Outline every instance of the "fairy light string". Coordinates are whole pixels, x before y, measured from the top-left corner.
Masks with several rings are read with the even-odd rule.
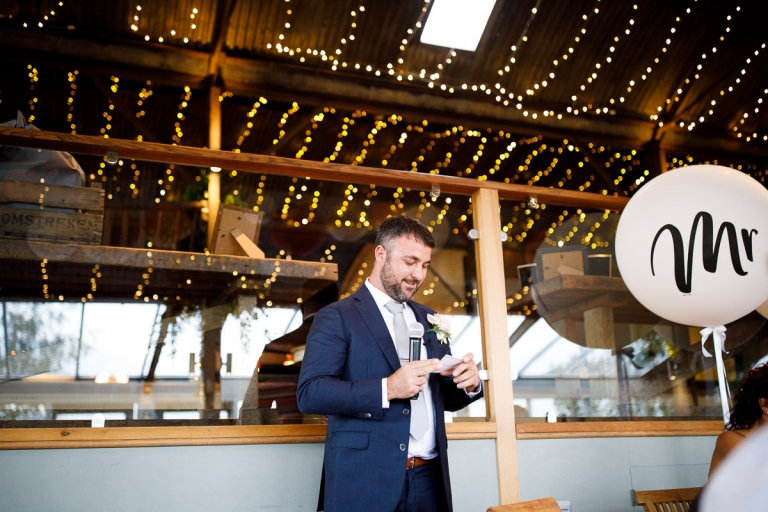
[[[539,155],[541,151],[547,147],[545,145],[544,148],[535,149],[528,154],[522,163],[516,168],[512,177],[506,177],[504,180],[505,183],[515,183],[523,174],[529,170],[529,166],[535,157]],[[511,143],[506,147],[510,151],[518,146],[529,145],[534,144],[540,141],[542,137],[536,136],[531,138],[523,138],[516,143]]]
[[[479,176],[477,180],[484,181],[488,180],[488,175],[492,175],[499,171],[503,161],[509,158],[511,153],[517,145],[517,142],[512,141],[499,153],[492,166],[488,168],[487,173]],[[497,135],[493,139],[494,142],[498,142],[510,138],[511,134],[500,130]]]
[[[719,91],[719,96],[722,97],[729,93],[733,92],[736,87],[741,84],[741,77],[747,74],[747,68],[753,63],[753,59],[751,56],[746,58],[743,67],[732,85],[725,87]],[[710,101],[710,110],[706,113],[710,116],[714,114],[714,110],[717,100],[714,99]],[[704,123],[707,118],[703,112],[698,119],[699,124]],[[688,122],[688,131],[692,130],[696,125],[694,121]],[[760,56],[760,50],[758,49],[753,52],[755,57]],[[680,127],[685,127],[685,122],[680,120]],[[765,43],[762,43],[761,49],[765,48]],[[748,117],[748,113],[744,115]]]
[[[480,142],[477,149],[475,153],[471,159],[472,160],[463,171],[457,172],[457,176],[469,176],[473,171],[475,167],[478,163],[483,154],[483,150],[485,149],[485,144],[487,140],[479,131],[475,130],[468,130],[464,138],[471,137],[475,138],[480,137]]]
[[[68,72],[68,79],[70,91],[70,95],[67,99],[67,107],[68,111],[67,116],[67,121],[69,124],[71,134],[77,134],[77,129],[75,121],[74,123],[75,100],[77,89],[76,81],[79,74],[79,70]]]
[[[190,29],[194,31],[197,28],[196,17],[198,13],[199,12],[197,8],[193,8],[189,16],[190,20]]]
[[[135,8],[136,12],[134,14],[130,27],[133,32],[138,32],[139,28],[140,18],[140,16],[142,8],[139,4]]]
[[[683,18],[691,13],[692,7],[699,0],[693,0],[689,7],[687,7],[683,16],[676,16],[673,24],[669,31],[669,35],[664,41],[660,49],[654,58],[653,63],[645,67],[642,76],[642,80],[646,79],[648,74],[652,72],[654,64],[659,64],[662,56],[671,47],[674,36],[680,28]],[[624,103],[627,96],[633,92],[637,81],[634,79],[630,79],[627,84],[625,93],[619,97],[619,102]],[[612,96],[609,101],[610,105],[615,105],[615,100]]]
[[[100,129],[100,134],[101,132],[103,138],[109,138],[109,132],[112,127],[112,112],[115,108],[113,103],[112,98],[107,98],[108,104],[108,108],[101,114],[105,121],[105,125]],[[113,95],[117,93],[119,86],[119,78],[114,75],[110,77],[111,84],[109,87],[109,89]]]
[[[311,127],[305,131],[302,147],[298,150],[295,156],[296,159],[301,159],[308,150],[308,146],[312,141],[312,131],[318,129],[319,125],[325,120],[325,114],[331,113],[331,114],[335,113],[335,109],[332,109],[325,107],[322,112],[313,116]]]
[[[150,286],[152,274],[153,274],[153,256],[151,251],[147,251],[146,255],[148,259],[148,265],[147,270],[141,274],[142,282],[137,285],[137,289],[134,293],[134,299],[139,300],[143,298],[143,302],[149,302],[150,296],[147,292],[146,288]],[[191,285],[192,283],[190,278],[186,280],[187,285]],[[194,259],[194,255],[191,255],[191,259]],[[158,298],[155,294],[155,300]]]
[[[491,97],[506,106],[511,106],[524,111],[523,116],[535,119],[540,115],[562,119],[564,114],[547,109],[528,109],[523,107],[524,96],[507,90],[501,80],[495,84],[452,84],[440,82],[440,73],[455,55],[448,51],[447,58],[438,67],[438,71],[429,75],[423,68],[420,73],[408,72],[405,63],[406,53],[412,38],[421,27],[421,20],[412,28],[407,29],[407,36],[399,46],[400,50],[395,61],[389,63],[384,70],[375,65],[356,62],[353,69],[366,73],[371,73],[377,76],[385,75],[400,81],[418,79],[431,88],[438,87],[442,90],[452,93],[459,89]],[[592,8],[582,15],[582,22],[578,33],[560,58],[553,60],[553,66],[543,81],[537,82],[526,90],[525,95],[528,99],[534,96],[554,79],[558,65],[572,58],[586,34],[586,25],[600,13],[601,0],[596,0]],[[310,59],[330,60],[332,68],[353,67],[342,61],[343,48],[352,40],[346,37],[346,42],[333,50],[290,48],[282,45],[277,51],[305,62]],[[518,43],[512,47],[513,53],[508,64],[496,72],[501,78],[509,73],[518,57],[521,46],[529,40],[527,27],[521,34]],[[595,68],[582,86],[586,87],[597,79],[600,70],[613,61],[613,55],[617,41],[614,36],[613,45],[614,50],[604,60],[595,64]],[[574,105],[565,110],[575,115],[594,109],[594,114],[605,114],[611,111],[610,107],[586,105],[577,107]],[[644,74],[646,79],[655,64],[661,62],[658,55],[651,66],[646,66]],[[673,35],[677,30],[684,16],[676,16],[675,26],[671,28]],[[623,95],[617,99],[612,97],[608,102],[612,105],[627,98]],[[531,12],[530,22],[539,11],[538,2]],[[660,52],[665,54],[671,40],[671,36]],[[629,92],[635,88],[634,80],[630,80]],[[634,16],[629,20],[630,26],[634,25]],[[624,31],[625,36],[631,30],[628,26]],[[685,13],[689,14],[692,7],[687,7]],[[576,100],[572,100],[575,104],[580,97],[575,93]],[[638,5],[633,5],[633,12],[638,9]],[[419,14],[420,20],[426,9]],[[272,49],[271,42],[266,48]],[[362,11],[358,10],[355,14],[359,15]]]
[[[743,135],[741,128],[749,118],[749,112],[744,112],[738,122],[733,126],[733,130],[740,139]],[[760,113],[760,105],[762,105],[764,101],[764,96],[768,95],[768,89],[764,89],[761,97],[756,100],[756,105],[753,110],[754,115]],[[747,142],[751,142],[760,138],[755,130],[751,135],[746,135],[745,139]],[[768,135],[763,135],[763,139],[764,141],[768,140]]]
[[[337,141],[331,154],[322,160],[326,163],[334,161],[339,157],[343,144],[343,139],[347,137],[352,126],[354,126],[356,121],[367,116],[367,112],[365,111],[357,110],[343,119],[344,123],[342,125],[341,130],[337,135]]]
[[[528,37],[527,34],[531,24],[539,11],[541,0],[537,0],[536,5],[531,9],[531,13],[516,43],[510,48],[512,52],[509,59],[509,63],[503,68],[498,70],[497,73],[500,76],[504,76],[504,74],[510,72],[512,67],[509,64],[515,65],[517,58],[517,51],[521,48],[522,44],[528,41]],[[463,90],[467,88],[462,85]]]
[[[419,163],[424,161],[425,156],[427,152],[431,150],[435,143],[434,140],[430,140],[423,148],[419,150],[419,155],[414,158],[410,165],[410,172],[418,172],[418,167]],[[428,126],[428,120],[423,120],[421,126],[414,126],[412,131],[416,131],[420,133],[423,133],[424,128]],[[433,134],[429,134],[430,138],[433,138]]]
[[[399,52],[396,60],[400,69],[398,71],[398,76],[400,80],[405,73],[403,68],[405,63],[405,56],[406,50],[413,39],[417,31],[422,28],[424,18],[428,10],[428,5],[431,0],[424,0],[424,5],[419,11],[417,20],[406,32],[406,37],[401,42],[399,46]],[[407,74],[408,81],[413,80],[413,74]],[[356,69],[360,68],[359,64],[356,64]]]
[[[183,136],[182,126],[182,122],[186,120],[183,111],[188,107],[192,94],[190,86],[184,86],[183,93],[181,96],[181,101],[178,107],[178,111],[176,115],[176,120],[174,124],[174,134],[172,135],[173,145],[181,145]]]
[[[278,128],[279,130],[278,135],[273,141],[273,145],[277,145],[280,140],[285,136],[285,130],[283,130],[288,121],[290,117],[298,111],[300,107],[297,102],[293,102],[291,106],[282,116],[282,117],[278,123]],[[272,156],[276,155],[273,151]]]
[[[44,22],[48,22],[56,15],[56,11],[52,10],[48,14],[44,14],[41,20],[37,24],[37,28],[44,28]],[[28,23],[23,21],[22,26],[24,28],[28,28]],[[63,7],[64,3],[61,1],[59,1],[58,4],[59,7]],[[14,15],[9,15],[9,18],[12,19]]]
[[[350,11],[350,16],[352,20],[350,23],[350,27],[347,33],[346,37],[342,37],[339,42],[339,43],[330,58],[331,62],[331,70],[336,71],[340,66],[346,68],[348,63],[344,62],[340,63],[339,59],[343,52],[342,48],[356,39],[355,38],[354,32],[357,26],[358,12],[363,13],[365,9],[364,5],[360,5],[359,9]],[[322,57],[325,62],[327,57],[324,54]]]
[[[408,124],[404,132],[403,131],[398,139],[397,144],[392,144],[382,160],[381,165],[384,167],[388,166],[391,160],[394,156],[397,151],[403,148],[405,144],[408,139],[408,132],[412,132],[414,129],[414,125]]]
[[[247,137],[251,135],[251,130],[253,127],[253,123],[251,120],[257,115],[259,107],[267,104],[267,99],[262,96],[255,102],[250,110],[246,115],[247,119],[245,125],[245,127],[236,141],[236,148],[232,151],[239,154],[243,145]]]
[[[38,101],[35,91],[36,84],[39,80],[38,74],[38,70],[30,63],[27,67],[29,71],[28,75],[30,83],[30,89],[32,97],[28,102],[30,114],[27,118],[27,122],[31,123],[36,119],[34,114]]]
[[[135,112],[135,116],[140,119],[140,118],[145,116],[146,112],[144,108],[144,105],[149,98],[154,94],[151,88],[152,84],[151,80],[146,80],[145,85],[138,94],[139,98],[137,101],[137,111]],[[141,136],[139,136],[139,140],[141,140]]]
[[[584,92],[589,84],[591,84],[597,79],[602,68],[609,65],[613,62],[612,54],[615,53],[617,46],[621,40],[621,35],[616,35],[613,39],[607,56],[603,59],[604,63],[600,61],[596,62],[593,67],[594,69],[592,73],[587,77],[586,82],[579,85],[578,88],[580,92]],[[638,4],[633,5],[633,10],[627,23],[627,27],[622,32],[628,37],[631,33],[631,27],[635,24],[634,17],[638,8]],[[599,108],[596,109],[596,113],[608,113],[608,108],[604,106],[604,111]],[[576,94],[572,95],[571,100],[575,103],[578,99],[578,91]],[[650,73],[652,68],[648,66],[647,73]],[[648,75],[643,75],[644,79]],[[588,105],[587,109],[591,107]]]
[[[367,140],[363,141],[363,147],[358,155],[353,160],[350,165],[354,166],[361,165],[364,161],[368,152],[367,148],[375,144],[375,138],[377,134],[385,129],[389,126],[385,120],[376,120],[373,127],[367,136]],[[392,114],[387,120],[392,124],[396,125],[397,123],[398,116]]]
[[[445,170],[448,166],[453,158],[458,152],[460,147],[466,140],[466,132],[458,129],[461,127],[453,127],[452,129],[448,129],[442,134],[438,133],[434,134],[436,137],[443,138],[443,137],[447,138],[458,134],[459,138],[454,138],[453,144],[450,150],[445,153],[445,156],[442,161],[437,161],[434,168],[428,172],[431,174],[439,174],[441,170]]]
[[[93,301],[93,295],[97,290],[98,279],[102,277],[99,264],[96,264],[91,271],[93,275],[90,279],[90,292],[81,298],[81,302]]]
[[[287,5],[286,10],[286,15],[284,19],[283,26],[279,33],[277,37],[278,41],[276,45],[279,49],[280,52],[282,52],[282,44],[279,42],[285,40],[285,34],[291,27],[291,23],[293,11],[290,5],[290,0],[284,0]],[[272,45],[268,43],[267,48],[271,49]],[[290,54],[293,55],[293,53]]]
[[[589,12],[582,15],[582,23],[578,31],[578,35],[573,37],[573,43],[564,51],[561,57],[562,61],[567,61],[569,56],[573,56],[584,36],[587,32],[586,28],[589,21],[599,14],[601,8],[599,8],[601,0],[597,0]],[[540,90],[547,87],[548,83],[547,78],[535,83],[530,87],[526,89],[525,93],[527,97],[531,98]],[[555,79],[556,75],[555,71],[560,63],[558,59],[552,61],[552,68],[546,77],[550,80]],[[509,93],[509,98],[514,100],[514,94]],[[501,86],[497,82],[496,87],[501,92]],[[497,96],[496,100],[501,102],[501,97]],[[517,101],[521,101],[519,97]]]
[[[318,184],[314,191],[309,191],[307,183],[312,180],[308,176],[305,183],[300,186],[300,192],[296,194],[295,198],[297,202],[302,200],[305,196],[310,199],[309,209],[309,213],[299,221],[294,221],[294,226],[305,225],[313,221],[315,217],[314,210],[318,208],[320,196],[320,184]],[[325,107],[321,113],[316,114],[313,118],[311,127],[305,133],[304,144],[294,157],[300,159],[305,154],[308,149],[308,145],[312,142],[312,131],[318,129],[319,125],[326,119],[326,114],[335,115],[336,109],[329,107]],[[290,202],[285,204],[280,218],[287,219]],[[295,190],[295,185],[289,186],[289,199]],[[294,178],[291,183],[296,183],[298,180]]]
[[[700,78],[700,72],[704,67],[704,63],[707,58],[707,53],[703,53],[695,66],[696,71],[693,78],[687,77],[673,95],[673,97],[667,97],[663,105],[656,106],[656,112],[663,113],[674,112],[682,96],[691,88],[692,84]],[[726,35],[730,32],[730,24],[733,20],[733,15],[729,14],[726,18],[727,23],[723,33],[719,37],[718,41],[722,43],[725,39]],[[659,114],[650,114],[650,120],[657,121],[660,128],[664,126],[664,121],[659,119]],[[736,6],[735,12],[740,14],[740,6]],[[717,52],[717,46],[713,46],[712,53]],[[693,122],[690,129],[694,128],[696,124]],[[672,27],[671,32],[674,33],[676,27]]]
[[[52,294],[49,294],[49,286],[47,282],[49,279],[48,269],[46,267],[48,260],[44,258],[41,262],[41,279],[43,282],[43,294],[46,299],[54,298]]]

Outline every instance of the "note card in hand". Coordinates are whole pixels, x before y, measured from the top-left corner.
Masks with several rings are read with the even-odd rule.
[[[442,368],[432,373],[440,373],[454,368],[458,365],[464,361],[460,358],[449,355],[445,355],[440,361],[442,365]]]

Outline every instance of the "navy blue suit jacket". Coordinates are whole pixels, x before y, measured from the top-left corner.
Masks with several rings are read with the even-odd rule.
[[[308,338],[297,390],[298,405],[302,413],[329,415],[324,461],[324,490],[324,512],[391,512],[395,509],[404,484],[411,415],[403,412],[411,407],[410,400],[392,400],[388,409],[382,407],[382,378],[388,377],[401,366],[395,346],[378,307],[366,286],[362,286],[355,295],[326,307],[317,313]],[[433,401],[437,450],[441,465],[447,504],[452,508],[444,417],[444,411],[461,410],[483,393],[471,398],[453,383],[452,378],[431,374],[429,380]],[[424,341],[428,357],[440,359],[451,351],[449,345],[440,343],[434,333],[425,333]],[[426,318],[434,311],[418,303],[408,302],[418,320],[427,330],[432,327]]]

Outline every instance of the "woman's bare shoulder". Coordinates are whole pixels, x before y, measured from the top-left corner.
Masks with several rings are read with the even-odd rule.
[[[730,430],[722,433],[718,436],[716,446],[721,446],[724,448],[729,448],[731,449],[743,441],[748,433],[748,431],[742,430]]]
[[[731,452],[744,440],[746,432],[744,431],[739,431],[734,430],[730,431],[725,431],[718,436],[712,457],[709,474],[711,476],[722,461]]]

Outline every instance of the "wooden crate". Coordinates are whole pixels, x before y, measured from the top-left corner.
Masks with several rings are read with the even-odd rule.
[[[0,181],[0,238],[30,240],[64,243],[76,243],[97,245],[101,243],[103,224],[104,200],[104,190],[97,188],[73,187],[8,181]],[[28,205],[20,208],[19,204]]]

